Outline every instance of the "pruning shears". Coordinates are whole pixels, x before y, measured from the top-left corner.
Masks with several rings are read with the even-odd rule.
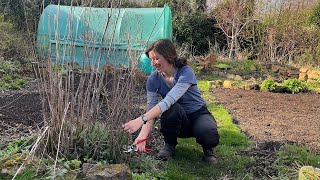
[[[130,144],[132,145],[126,145],[124,146],[124,150],[123,152],[127,153],[138,152],[138,147],[136,145]],[[136,143],[137,144],[153,139],[151,138],[145,138],[140,140]],[[147,148],[146,147],[145,152],[147,152],[154,151],[150,148]]]

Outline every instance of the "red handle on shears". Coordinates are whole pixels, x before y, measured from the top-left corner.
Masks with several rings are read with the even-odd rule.
[[[137,141],[136,145],[137,144],[141,143],[145,141],[152,140],[152,138],[146,138],[142,139],[138,141]]]

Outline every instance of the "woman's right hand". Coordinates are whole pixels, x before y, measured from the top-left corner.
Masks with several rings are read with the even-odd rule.
[[[138,149],[138,152],[146,152],[146,141],[140,142],[139,144],[138,142],[146,138],[143,138],[137,137],[134,142],[133,145],[136,145]]]

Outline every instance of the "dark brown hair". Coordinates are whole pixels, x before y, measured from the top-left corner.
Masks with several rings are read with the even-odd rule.
[[[147,57],[149,57],[149,53],[150,51],[154,51],[161,55],[167,60],[169,64],[173,64],[174,66],[175,67],[180,68],[183,66],[187,65],[187,61],[186,58],[178,58],[177,55],[176,49],[173,43],[168,39],[159,39],[151,44],[149,48],[147,48],[146,53]]]

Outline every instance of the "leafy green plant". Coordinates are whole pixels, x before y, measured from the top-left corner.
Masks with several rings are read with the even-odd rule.
[[[16,167],[22,164],[28,154],[29,150],[32,145],[33,141],[34,140],[30,137],[31,138],[19,139],[15,140],[11,142],[2,150],[0,150],[0,169],[7,168],[8,168],[11,172],[13,167]],[[0,170],[0,172],[0,178],[2,175]]]
[[[23,152],[27,152],[30,147],[31,147],[32,140],[31,136],[30,138],[20,139],[14,140],[7,145],[3,150],[0,150],[0,168],[1,170],[1,166],[5,165],[5,162],[2,161],[4,161],[8,158],[12,157],[15,154]]]
[[[11,74],[18,69],[17,68],[17,67],[13,61],[5,60],[3,59],[5,58],[0,58],[0,74]]]
[[[243,74],[247,75],[250,74],[251,69],[254,65],[254,61],[250,60],[244,60],[242,63],[243,70]]]
[[[82,162],[76,159],[72,159],[74,160],[67,161],[63,163],[63,165],[66,169],[71,170],[79,169],[81,165]]]
[[[17,63],[19,62],[14,61],[4,60],[3,56],[1,59],[0,57],[0,89],[20,89],[22,85],[26,83],[26,80],[20,79],[21,78],[19,74],[19,68],[18,68],[20,64]]]
[[[308,91],[318,91],[316,90],[320,88],[320,77],[318,77],[318,78],[313,81],[313,80],[311,81],[303,82]]]
[[[220,69],[226,69],[224,70],[229,69],[232,68],[230,67],[232,66],[226,63],[220,62],[214,65],[214,66]]]
[[[0,81],[0,89],[10,89],[17,90],[22,88],[20,87],[26,83],[26,80],[20,79],[18,79],[14,81],[11,78],[10,80],[11,76],[6,76],[8,77],[3,80],[5,81]]]
[[[4,75],[3,79],[5,82],[9,82],[12,81],[13,77],[11,75],[7,74],[5,75]]]
[[[103,124],[98,122],[91,125],[83,132],[79,132],[79,134],[74,134],[72,135],[75,148],[77,146],[76,152],[69,158],[78,158],[78,156],[82,156],[84,161],[98,161],[105,160],[109,163],[118,163],[122,161],[125,157],[124,155],[120,154],[121,152],[122,145],[127,144],[127,139],[121,134],[115,134],[109,130],[107,132],[107,127]]]
[[[298,79],[289,79],[285,80],[282,84],[282,88],[287,92],[289,92],[293,94],[301,92],[308,90],[307,89],[306,85],[300,80]]]
[[[320,84],[320,78],[319,76],[316,80],[316,82],[319,86]]]
[[[259,84],[260,90],[264,91],[268,91],[271,92],[275,91],[278,85],[275,81],[268,79],[264,80],[260,85]]]
[[[318,86],[316,83],[310,82],[305,82],[305,85],[307,89],[311,91],[315,90]]]

